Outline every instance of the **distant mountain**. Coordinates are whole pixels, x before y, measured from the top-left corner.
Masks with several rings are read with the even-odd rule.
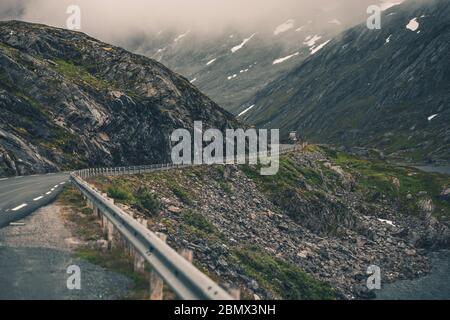
[[[409,0],[400,5],[387,10],[383,13],[381,30],[369,30],[364,23],[345,32],[331,41],[323,49],[287,74],[270,83],[243,106],[251,109],[240,118],[261,127],[281,128],[285,138],[290,130],[296,130],[307,139],[311,141],[349,146],[378,147],[392,156],[413,161],[450,162],[450,6],[448,0],[435,0],[425,1]]]
[[[313,14],[306,16],[300,10],[275,23],[269,21],[265,27],[246,27],[245,31],[239,26],[230,26],[224,30],[206,30],[202,33],[197,30],[181,30],[167,29],[148,35],[137,35],[121,44],[129,50],[146,55],[153,58],[186,77],[221,106],[237,115],[245,110],[243,104],[254,96],[256,92],[272,81],[298,65],[309,56],[318,52],[326,42],[344,30],[361,22],[367,17],[366,9],[370,4],[379,3],[385,8],[401,1],[371,0],[337,0],[325,8],[317,4]]]
[[[131,165],[162,162],[170,159],[170,134],[174,129],[183,128],[192,129],[194,120],[202,120],[206,126],[223,129],[237,125],[232,115],[222,109],[183,78],[157,62],[96,40],[84,34],[40,25],[12,21],[0,23],[0,176],[33,173],[89,166]]]

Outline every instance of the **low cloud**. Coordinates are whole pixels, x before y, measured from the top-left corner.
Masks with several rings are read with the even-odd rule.
[[[65,27],[68,16],[66,10],[69,5],[80,5],[82,16],[82,31],[106,41],[114,42],[122,41],[131,35],[140,34],[149,34],[168,29],[178,31],[188,31],[210,34],[220,33],[226,28],[231,28],[243,31],[251,30],[256,31],[270,29],[288,19],[295,19],[298,24],[306,23],[311,19],[329,19],[334,18],[349,21],[362,18],[368,5],[383,0],[130,0],[126,1],[120,0],[2,0],[0,4],[0,19],[8,19],[15,18],[27,21],[42,23],[59,27]]]

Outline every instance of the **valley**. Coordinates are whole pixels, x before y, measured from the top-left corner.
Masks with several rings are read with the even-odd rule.
[[[103,0],[88,3],[80,0],[79,29],[64,25],[68,8],[39,0],[39,10],[28,0],[0,3],[0,299],[172,300],[242,300],[247,301],[449,299],[450,197],[450,6],[447,0],[337,0],[269,2],[255,5],[229,1],[221,7],[196,5],[137,2],[126,6],[107,2],[108,14],[91,15]],[[207,317],[212,308],[178,304],[178,314]],[[379,6],[381,28],[367,28],[368,5]],[[75,266],[83,272],[82,289],[68,286],[69,268]]]

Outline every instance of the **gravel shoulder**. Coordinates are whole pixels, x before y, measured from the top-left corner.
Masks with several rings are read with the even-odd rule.
[[[33,214],[20,221],[23,225],[4,227],[0,232],[0,299],[35,299],[39,300],[56,299],[81,299],[86,300],[109,299],[117,299],[126,295],[131,282],[128,278],[120,274],[110,271],[79,258],[75,251],[81,242],[73,236],[72,230],[65,221],[63,207],[58,204],[52,204],[38,210]],[[68,290],[67,285],[67,280],[69,276],[66,269],[73,264],[79,266],[81,271],[81,290]]]

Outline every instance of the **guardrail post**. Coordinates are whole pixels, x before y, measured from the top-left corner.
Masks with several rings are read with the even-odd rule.
[[[94,207],[92,201],[89,199],[87,199],[86,203],[87,201],[87,207],[91,209],[95,208]]]
[[[145,271],[145,262],[144,257],[141,256],[140,253],[135,250],[134,253],[134,271],[143,274]]]
[[[144,274],[145,270],[145,260],[144,258],[138,251],[134,250],[134,271],[139,273]],[[147,228],[147,220],[143,218],[142,219],[138,219],[139,222]]]
[[[108,248],[111,250],[113,248],[114,244],[114,227],[113,223],[112,223],[107,219],[107,234]]]
[[[236,300],[240,300],[241,296],[241,292],[240,289],[231,289],[230,288],[229,293],[232,298]]]
[[[193,251],[188,249],[181,249],[179,252],[181,256],[191,263],[193,262]]]
[[[100,217],[100,212],[98,208],[94,205],[93,206],[93,214],[97,216],[99,219]]]
[[[103,236],[106,240],[107,239],[108,231],[108,221],[106,217],[107,216],[102,215],[101,218],[101,224],[102,226]]]
[[[164,283],[163,281],[157,273],[153,270],[152,269],[150,276],[150,300],[163,300],[163,293]],[[166,242],[167,238],[167,235],[161,233],[157,233],[158,237],[165,242]]]

